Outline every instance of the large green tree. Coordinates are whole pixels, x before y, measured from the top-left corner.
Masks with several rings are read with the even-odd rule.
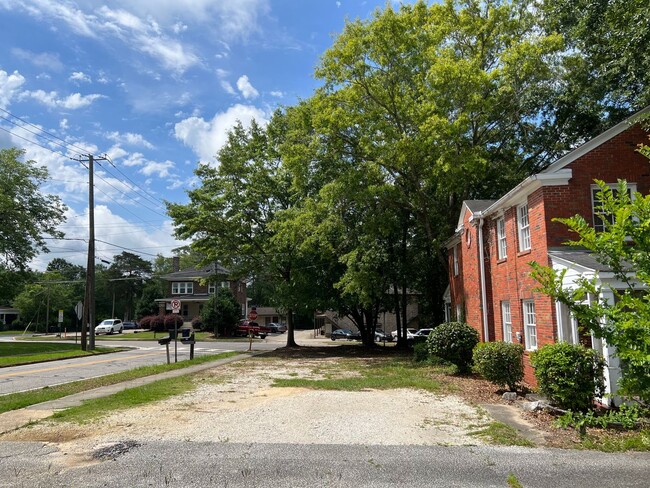
[[[302,266],[298,249],[299,241],[288,237],[281,230],[284,223],[291,220],[293,208],[296,203],[296,196],[292,189],[292,177],[283,164],[278,149],[286,131],[286,116],[277,110],[266,129],[254,122],[248,130],[239,123],[229,134],[227,143],[217,155],[218,165],[200,165],[195,172],[201,181],[201,187],[189,192],[189,203],[185,205],[168,203],[168,211],[176,224],[176,236],[193,240],[192,248],[204,257],[206,262],[219,261],[237,276],[263,275],[275,281],[274,299],[288,311],[287,346],[295,346],[293,322],[293,312],[300,304],[296,279]]]
[[[113,263],[108,267],[109,280],[113,293],[114,300],[119,300],[120,307],[123,311],[123,316],[125,320],[132,319],[134,315],[134,304],[136,300],[141,294],[145,283],[151,276],[153,268],[151,262],[143,259],[137,255],[123,250],[122,253],[113,257]]]
[[[647,0],[545,0],[537,4],[542,25],[548,33],[561,33],[565,42],[565,47],[562,56],[562,69],[558,71],[558,79],[548,97],[548,109],[553,116],[544,131],[563,146],[574,145],[582,140],[595,136],[631,114],[650,104],[650,53],[647,47],[650,43],[649,9]]]
[[[14,149],[0,149],[0,267],[13,270],[23,270],[31,259],[42,251],[47,251],[45,236],[62,237],[63,233],[57,230],[57,226],[64,221],[65,207],[58,196],[41,193],[40,187],[48,178],[47,170],[43,167],[38,167],[34,161],[21,161],[25,151]]]
[[[403,228],[392,229],[391,244],[381,246],[381,252],[390,258],[392,267],[399,260],[393,281],[400,289],[402,301],[395,308],[402,309],[405,302],[405,277],[422,287],[422,300],[439,320],[446,273],[446,259],[439,250],[453,230],[462,199],[496,197],[550,158],[548,147],[537,143],[532,136],[545,117],[543,96],[554,78],[556,54],[562,44],[560,35],[543,35],[527,1],[450,1],[429,6],[424,2],[376,11],[371,20],[350,22],[324,54],[315,74],[325,83],[308,102],[302,135],[290,133],[293,149],[286,155],[299,183],[311,194],[317,194],[326,182],[336,180],[348,188],[354,188],[352,175],[363,182],[362,173],[374,170],[382,183],[393,188],[383,194],[380,207],[402,221]],[[408,263],[427,263],[409,272]],[[362,256],[361,240],[356,252],[348,257]]]

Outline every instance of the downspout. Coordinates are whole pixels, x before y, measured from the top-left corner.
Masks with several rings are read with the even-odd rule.
[[[479,251],[480,267],[479,265],[480,273],[481,298],[482,310],[482,314],[484,333],[484,342],[489,342],[488,312],[487,309],[486,286],[485,273],[484,250],[483,237],[483,227],[484,219],[481,212],[478,228],[478,239]]]

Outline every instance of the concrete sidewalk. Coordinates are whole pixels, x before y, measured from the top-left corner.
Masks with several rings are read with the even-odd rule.
[[[89,390],[50,401],[32,405],[24,408],[7,412],[0,414],[0,434],[15,430],[28,424],[51,416],[54,412],[79,405],[84,401],[108,396],[130,388],[134,388],[155,382],[164,379],[171,378],[198,372],[263,354],[265,352],[250,352],[227,358],[143,377]]]

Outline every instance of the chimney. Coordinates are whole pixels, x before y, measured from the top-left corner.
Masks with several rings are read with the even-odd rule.
[[[174,256],[172,259],[172,272],[178,272],[180,269],[180,257],[178,256]]]

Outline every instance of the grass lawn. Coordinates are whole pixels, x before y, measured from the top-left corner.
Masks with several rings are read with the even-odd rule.
[[[235,352],[228,352],[214,355],[206,355],[190,360],[180,361],[176,363],[147,366],[100,377],[29,391],[4,395],[0,395],[0,413],[18,409],[44,402],[53,400],[77,393],[134,379],[161,373],[167,371],[186,368],[192,366],[233,356],[241,353]],[[101,410],[101,405],[108,405],[106,398],[99,398],[96,404],[97,411]]]
[[[0,367],[12,366],[61,359],[93,355],[116,351],[116,348],[105,348],[99,347],[92,351],[82,351],[80,344],[72,344],[61,342],[49,342],[45,343],[39,342],[0,342]]]

